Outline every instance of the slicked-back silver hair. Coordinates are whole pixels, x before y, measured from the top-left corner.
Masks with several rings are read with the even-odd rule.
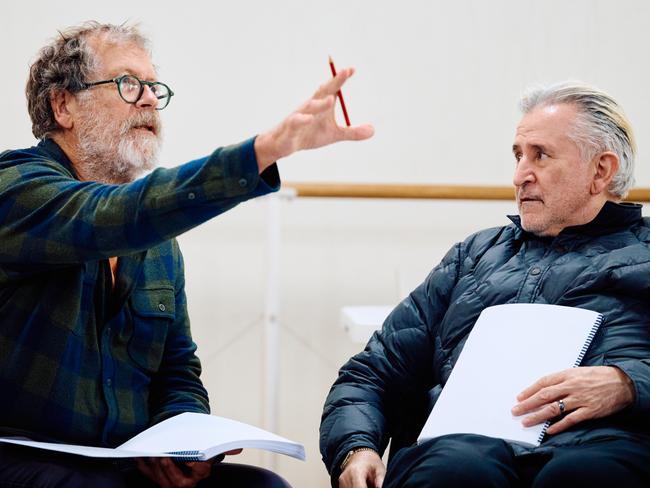
[[[101,42],[120,44],[133,44],[149,52],[149,42],[139,31],[137,26],[105,24],[90,21],[60,31],[58,36],[39,51],[37,58],[31,66],[26,88],[28,109],[32,123],[32,132],[36,138],[42,139],[59,130],[51,106],[51,99],[54,93],[65,90],[74,93],[82,89],[84,85],[99,68],[99,62],[88,40],[95,36],[101,36]]]
[[[547,86],[536,86],[527,90],[521,98],[520,107],[524,114],[531,112],[535,108],[564,103],[576,105],[578,113],[572,132],[569,136],[579,147],[583,158],[588,161],[602,151],[613,151],[619,157],[619,168],[608,189],[614,195],[623,199],[634,184],[634,164],[636,153],[636,144],[631,124],[620,106],[612,97],[598,89],[577,81],[567,81]]]

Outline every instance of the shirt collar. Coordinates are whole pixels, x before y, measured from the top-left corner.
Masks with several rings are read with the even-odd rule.
[[[45,138],[38,143],[37,147],[39,151],[49,158],[63,165],[67,169],[77,178],[78,177],[73,165],[65,153],[55,141],[49,138]]]

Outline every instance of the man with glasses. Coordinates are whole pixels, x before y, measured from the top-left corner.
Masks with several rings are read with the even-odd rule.
[[[155,165],[162,137],[158,111],[169,105],[173,91],[157,79],[145,38],[133,27],[89,23],[68,29],[42,50],[31,68],[26,91],[37,146],[0,154],[0,298],[0,422],[3,432],[21,433],[33,438],[91,445],[116,446],[154,423],[182,412],[209,412],[208,397],[199,377],[200,366],[190,332],[184,292],[183,262],[175,237],[241,202],[278,189],[280,182],[275,161],[299,150],[319,147],[342,140],[361,140],[372,136],[372,126],[339,127],[333,119],[334,96],[353,71],[347,68],[321,86],[311,98],[275,128],[240,144],[218,149],[210,155],[172,169],[159,169],[140,179],[135,178]],[[18,486],[196,486],[287,486],[280,478],[260,469],[207,462],[178,465],[167,459],[141,459],[131,469],[44,452],[5,446],[0,448],[0,485]]]

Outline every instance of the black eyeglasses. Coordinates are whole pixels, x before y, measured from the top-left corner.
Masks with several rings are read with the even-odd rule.
[[[142,96],[145,86],[149,87],[154,95],[158,100],[158,104],[155,110],[161,110],[167,107],[171,98],[174,94],[172,90],[165,84],[160,82],[155,82],[143,81],[132,75],[124,75],[117,78],[106,80],[85,83],[82,90],[88,89],[94,86],[111,83],[116,83],[120,97],[127,103],[134,104],[138,102]]]

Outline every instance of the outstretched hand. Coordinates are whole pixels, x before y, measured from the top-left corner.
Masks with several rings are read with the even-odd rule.
[[[314,95],[273,129],[258,136],[255,141],[255,149],[260,173],[280,158],[286,157],[297,151],[308,149],[313,149],[346,140],[362,140],[370,138],[374,133],[373,125],[362,125],[349,127],[339,126],[335,120],[334,111],[336,95],[348,78],[354,74],[354,68],[348,68],[340,71],[337,75],[321,85]]]
[[[634,387],[626,374],[616,367],[604,366],[573,368],[549,375],[542,378],[519,394],[517,398],[519,402],[512,410],[513,416],[526,415],[521,423],[526,427],[536,425],[555,418],[560,419],[548,428],[547,434],[556,434],[566,430],[576,424],[583,421],[607,416],[621,410],[632,403],[635,397]],[[561,412],[560,399],[564,408]]]

